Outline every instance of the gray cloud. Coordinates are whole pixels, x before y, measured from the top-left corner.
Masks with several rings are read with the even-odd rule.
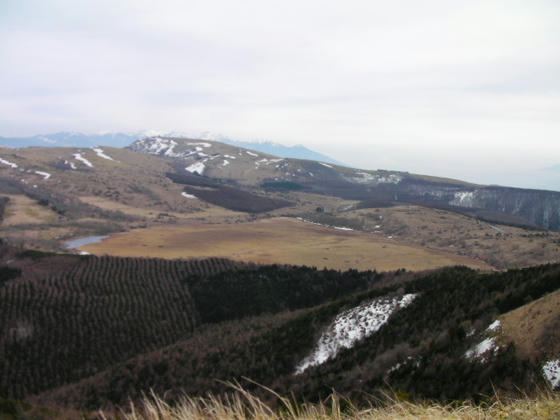
[[[489,183],[496,175],[556,165],[560,159],[560,30],[560,7],[556,1],[460,1],[398,2],[366,1],[333,2],[327,1],[161,1],[21,1],[5,0],[0,9],[0,135],[25,135],[63,129],[90,131],[154,129],[196,132],[213,131],[240,138],[274,140],[288,144],[305,143],[354,165],[370,168],[381,167],[459,177]]]

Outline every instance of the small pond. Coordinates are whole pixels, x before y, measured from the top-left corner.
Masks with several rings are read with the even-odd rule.
[[[105,235],[106,236],[89,236],[75,239],[64,242],[67,249],[74,249],[87,245],[101,242],[102,241],[107,238],[109,237]]]

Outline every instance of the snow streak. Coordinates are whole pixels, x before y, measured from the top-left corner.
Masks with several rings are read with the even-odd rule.
[[[105,154],[103,150],[100,148],[93,148],[93,149],[96,153],[98,157],[108,160],[115,161],[114,159]]]
[[[39,171],[35,171],[35,173],[39,175],[44,177],[45,180],[48,180],[51,176],[51,174],[46,172]]]
[[[8,161],[1,158],[0,159],[0,163],[1,163],[5,165],[9,166],[15,169],[16,168],[18,168],[18,165],[14,163]]]
[[[73,155],[76,160],[80,161],[85,164],[85,165],[89,167],[93,167],[92,163],[85,158],[79,153],[77,153]]]

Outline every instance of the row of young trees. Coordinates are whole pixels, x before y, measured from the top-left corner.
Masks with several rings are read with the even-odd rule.
[[[119,361],[168,345],[191,335],[197,326],[199,317],[184,279],[194,275],[212,275],[224,270],[236,270],[240,264],[221,259],[197,260],[192,261],[88,256],[62,270],[53,264],[57,271],[47,275],[31,275],[2,281],[0,285],[0,395],[19,398],[91,375]],[[62,257],[45,257],[56,260]]]
[[[7,197],[0,197],[0,222],[2,222],[4,215],[5,209],[6,207],[9,202],[9,198]]]

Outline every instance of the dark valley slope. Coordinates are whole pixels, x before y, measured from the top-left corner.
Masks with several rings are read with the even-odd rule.
[[[282,393],[292,393],[299,399],[318,400],[334,389],[359,401],[362,395],[391,387],[414,397],[443,399],[478,398],[493,394],[493,389],[530,391],[545,384],[541,369],[545,361],[557,358],[558,354],[541,354],[529,360],[515,353],[515,343],[501,337],[494,321],[506,313],[560,288],[560,266],[554,265],[484,275],[465,268],[453,268],[422,274],[319,270],[302,267],[241,265],[222,260],[174,261],[44,255],[36,252],[19,252],[3,248],[0,290],[0,393],[5,397],[32,398],[43,403],[94,409],[112,404],[126,404],[129,398],[136,399],[151,389],[171,400],[185,392],[196,395],[229,390],[222,381],[241,380],[245,376]],[[338,344],[349,339],[343,331],[365,331],[373,321],[378,327],[347,347]],[[312,356],[317,358],[302,371],[297,368]],[[321,350],[321,342],[338,351]],[[249,388],[260,394],[259,387],[248,384]],[[337,322],[347,326],[337,333]]]

